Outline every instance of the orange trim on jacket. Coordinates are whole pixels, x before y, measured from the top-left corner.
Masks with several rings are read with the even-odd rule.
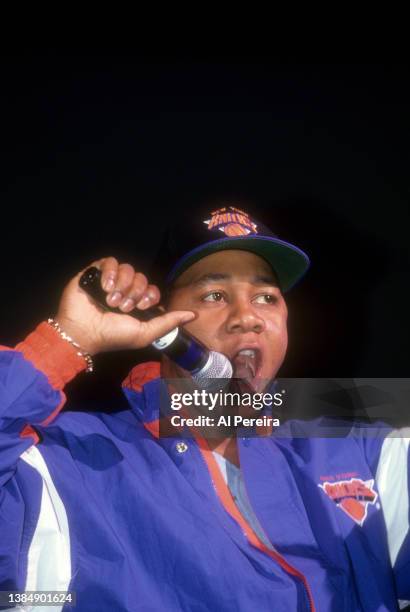
[[[25,358],[38,370],[46,376],[51,386],[56,390],[60,391],[61,400],[58,405],[53,411],[40,425],[45,426],[54,420],[63,407],[66,401],[66,396],[61,389],[80,372],[86,369],[86,363],[83,357],[79,356],[75,348],[65,340],[46,322],[41,322],[34,331],[27,336],[25,340],[16,345],[15,349],[5,348],[1,350],[14,350],[22,353]],[[32,437],[35,443],[39,443],[39,436],[33,427],[28,423],[20,433],[21,437]]]
[[[60,390],[80,372],[86,369],[86,363],[83,357],[79,356],[76,350],[70,343],[65,340],[46,322],[41,322],[33,332],[29,334],[25,340],[16,345],[15,350],[21,352],[27,360],[31,361],[35,368],[39,370],[45,374],[54,389]]]

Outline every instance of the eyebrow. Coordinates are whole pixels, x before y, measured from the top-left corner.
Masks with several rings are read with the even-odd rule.
[[[227,281],[232,280],[233,276],[228,274],[214,273],[208,273],[210,274],[205,274],[194,280],[189,284],[193,286],[201,286],[205,285],[209,283],[221,281]],[[278,286],[278,283],[276,279],[273,275],[265,275],[256,275],[252,276],[250,280],[251,284],[256,285],[262,285],[264,286],[269,285]]]

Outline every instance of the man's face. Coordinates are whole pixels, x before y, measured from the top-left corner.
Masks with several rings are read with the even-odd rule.
[[[239,250],[226,250],[205,257],[186,270],[176,281],[168,303],[168,310],[193,310],[198,317],[184,327],[209,348],[223,353],[229,357],[234,367],[234,376],[246,378],[256,391],[261,391],[276,374],[284,359],[287,347],[287,307],[272,270],[267,262],[253,253]]]

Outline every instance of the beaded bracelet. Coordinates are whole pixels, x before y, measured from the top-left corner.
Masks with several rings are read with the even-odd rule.
[[[87,365],[86,372],[93,372],[94,367],[93,360],[90,354],[82,349],[81,349],[80,345],[76,342],[68,335],[62,330],[58,322],[54,318],[49,318],[46,322],[50,325],[55,329],[60,336],[62,338],[68,342],[77,349],[77,355],[83,358]]]

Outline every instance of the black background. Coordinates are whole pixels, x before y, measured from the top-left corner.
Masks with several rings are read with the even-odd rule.
[[[69,278],[93,259],[112,254],[146,270],[154,254],[168,220],[195,216],[195,203],[205,196],[238,195],[256,200],[253,212],[282,237],[296,243],[311,255],[312,268],[305,280],[288,295],[290,342],[288,358],[281,372],[283,376],[368,377],[407,377],[409,372],[409,181],[409,109],[408,66],[403,64],[282,64],[266,58],[171,59],[100,53],[27,52],[1,56],[1,307],[0,340],[11,346],[21,339],[40,321],[55,312],[61,290]],[[91,376],[81,375],[71,386],[71,401],[104,401],[111,397],[131,365],[151,355],[148,351],[97,356],[97,372]]]

